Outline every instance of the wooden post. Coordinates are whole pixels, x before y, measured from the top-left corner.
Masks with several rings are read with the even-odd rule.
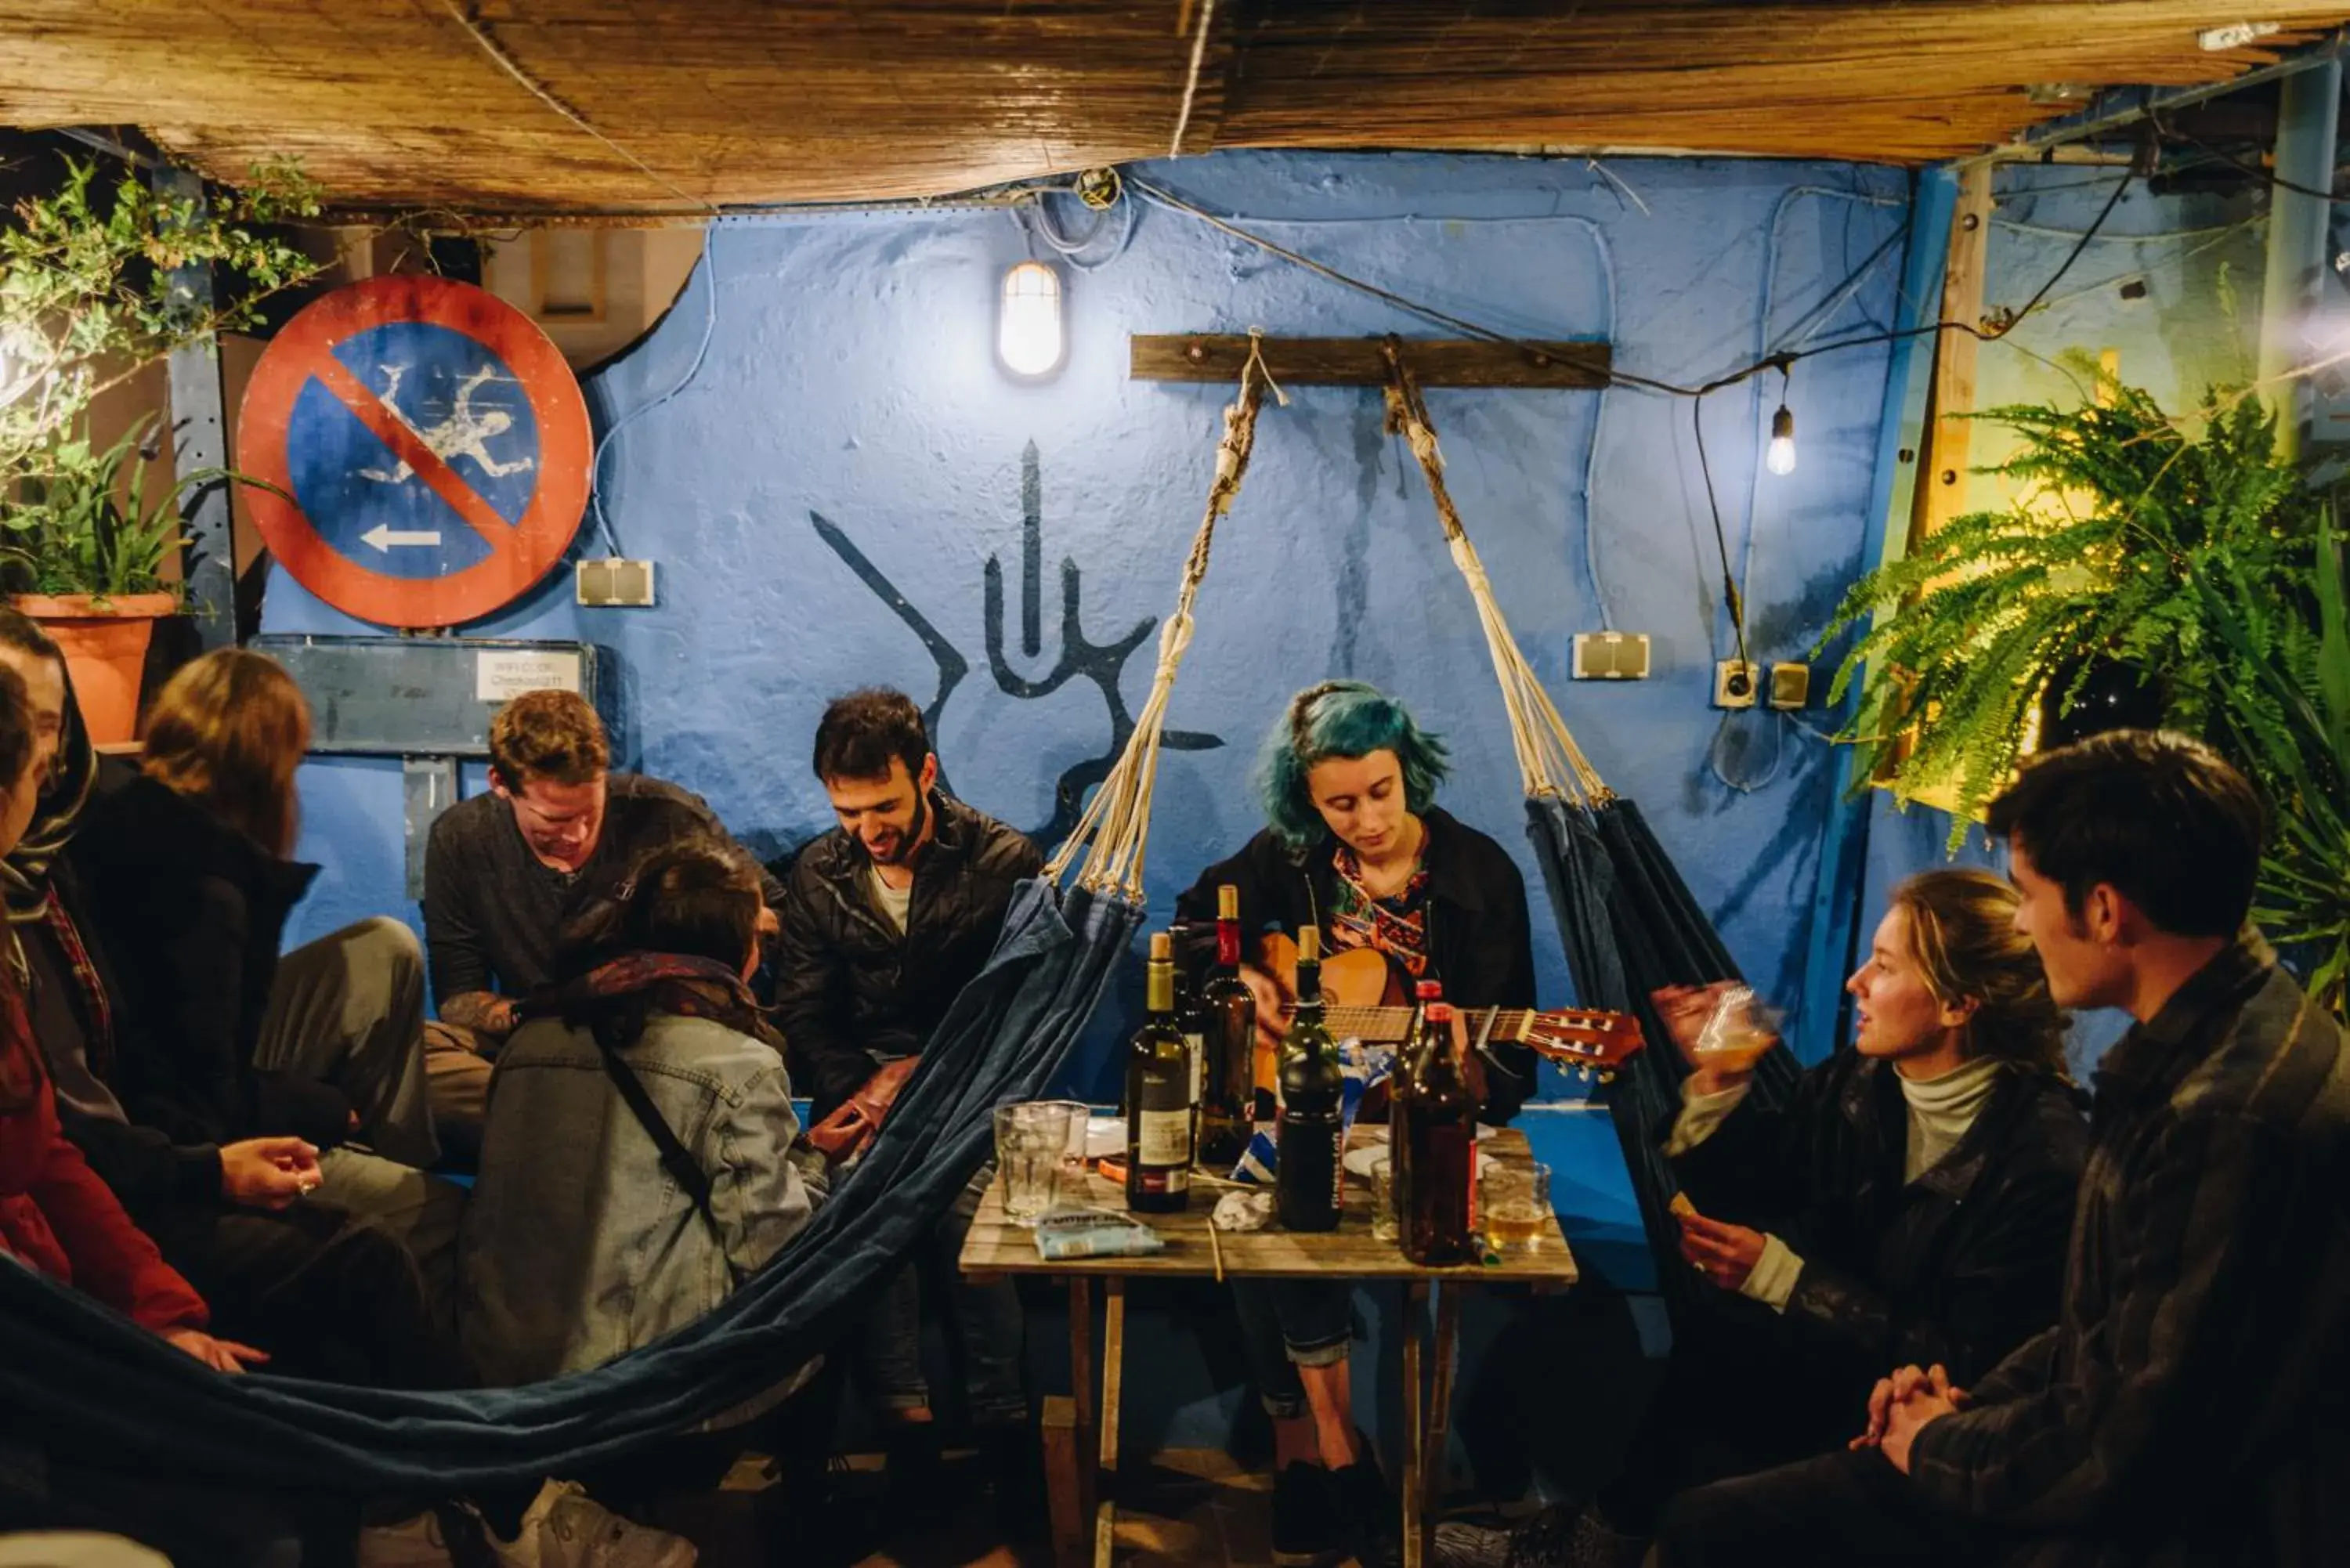
[[[1113,1274],[1105,1281],[1106,1302],[1100,1416],[1099,1469],[1096,1486],[1094,1568],[1111,1568],[1114,1552],[1126,1287],[1125,1276]]]
[[[1097,1440],[1091,1337],[1091,1281],[1087,1275],[1072,1274],[1068,1281],[1071,1364],[1076,1445],[1078,1466],[1078,1506],[1081,1519],[1090,1524],[1096,1511],[1096,1447]]]
[[[1405,1334],[1402,1367],[1406,1447],[1402,1497],[1402,1562],[1405,1568],[1424,1568],[1427,1543],[1423,1538],[1427,1469],[1425,1387],[1423,1383],[1430,1286],[1423,1277],[1408,1282],[1405,1292]]]
[[[1929,410],[1929,427],[1913,500],[1912,539],[1925,537],[1966,509],[1971,424],[1980,341],[1971,332],[1948,327],[1937,335]],[[1977,326],[1981,322],[1991,216],[1992,164],[1980,163],[1967,168],[1960,180],[1944,274],[1939,320]]]

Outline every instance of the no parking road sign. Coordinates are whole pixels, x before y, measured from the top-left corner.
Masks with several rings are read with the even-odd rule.
[[[325,296],[302,310],[266,347],[242,403],[237,464],[294,498],[248,489],[248,509],[278,564],[323,601],[366,620],[400,628],[452,625],[482,618],[528,591],[564,556],[578,527],[589,483],[589,421],[577,384],[557,349],[528,317],[483,289],[436,276],[399,275],[369,279]]]

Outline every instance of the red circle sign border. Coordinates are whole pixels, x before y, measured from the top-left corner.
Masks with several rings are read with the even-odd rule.
[[[531,590],[561,558],[577,535],[588,497],[591,430],[584,398],[560,351],[534,321],[505,301],[471,285],[425,275],[395,275],[361,280],[307,305],[270,341],[257,363],[242,404],[237,443],[238,467],[291,494],[288,436],[293,410],[317,360],[359,332],[407,321],[441,326],[472,337],[512,369],[530,403],[539,439],[536,487],[508,547],[494,547],[491,556],[461,572],[439,578],[401,578],[372,571],[337,551],[294,503],[267,490],[246,489],[247,512],[277,562],[320,600],[356,617],[391,628],[450,627],[486,617]]]

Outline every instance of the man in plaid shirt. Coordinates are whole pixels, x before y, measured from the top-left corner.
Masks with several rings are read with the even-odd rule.
[[[1690,1491],[1667,1513],[1659,1544],[1664,1565],[1742,1562],[1999,1563],[2049,1568],[2116,1564],[2350,1564],[2350,1057],[2340,1025],[2308,999],[2245,921],[2259,866],[2262,811],[2250,784],[2204,746],[2174,735],[2117,731],[2043,756],[1991,806],[1990,826],[2010,845],[2020,929],[2034,940],[2060,1005],[2123,1008],[2137,1022],[2097,1071],[2092,1151],[2076,1209],[2061,1318],[1967,1390],[1951,1386],[1943,1368],[1903,1367],[1878,1384],[1852,1450]]]

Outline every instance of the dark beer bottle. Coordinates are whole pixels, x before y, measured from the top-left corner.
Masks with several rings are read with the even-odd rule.
[[[1180,1030],[1174,1009],[1174,973],[1170,933],[1152,934],[1147,972],[1147,1017],[1128,1046],[1124,1096],[1127,1108],[1127,1207],[1150,1212],[1180,1210],[1186,1206],[1191,1156],[1191,1051]]]
[[[1281,1046],[1278,1073],[1283,1102],[1277,1125],[1276,1210],[1283,1228],[1299,1232],[1336,1230],[1341,1216],[1343,1117],[1342,1072],[1336,1044],[1324,1023],[1318,929],[1309,926],[1299,933],[1295,1005],[1292,1022]]]
[[[1229,884],[1219,887],[1216,964],[1202,989],[1201,1076],[1199,1158],[1213,1174],[1227,1175],[1244,1151],[1254,1116],[1256,1016],[1255,997],[1241,976],[1242,949],[1237,888]]]
[[[1475,1261],[1475,1132],[1479,1101],[1468,1079],[1452,1032],[1452,1009],[1439,1001],[1428,1005],[1425,1038],[1412,1053],[1407,1096],[1410,1108],[1391,1158],[1401,1158],[1396,1171],[1400,1243],[1407,1257],[1421,1265],[1446,1265]]]
[[[1423,979],[1415,983],[1413,1010],[1390,1075],[1388,1116],[1389,1158],[1395,1179],[1389,1185],[1399,1235],[1403,1221],[1402,1173],[1409,1152],[1409,1128],[1413,1083],[1412,1064],[1424,1048],[1427,1035],[1427,1013],[1430,1004],[1441,999],[1440,982]]]

